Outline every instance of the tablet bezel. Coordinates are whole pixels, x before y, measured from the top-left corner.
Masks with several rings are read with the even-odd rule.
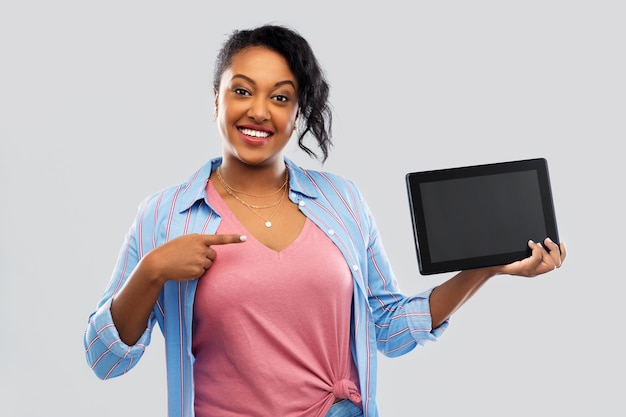
[[[441,181],[518,172],[534,171],[537,175],[544,224],[548,237],[558,244],[559,240],[554,206],[547,162],[545,158],[529,159],[442,169],[407,173],[406,180],[415,245],[418,257],[419,270],[422,275],[427,275],[506,264],[525,258],[530,255],[530,250],[524,241],[518,251],[501,253],[487,253],[482,256],[476,256],[432,262],[424,213],[422,196],[420,192],[420,184]],[[546,237],[528,237],[541,241]]]

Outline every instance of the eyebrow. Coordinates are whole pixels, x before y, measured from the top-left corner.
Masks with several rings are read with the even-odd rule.
[[[283,80],[285,81],[280,81],[274,84],[274,87],[279,87],[283,85],[291,85],[295,90],[296,88],[295,84],[293,81],[289,80]],[[241,74],[237,74],[233,75],[232,79],[241,78],[251,83],[256,85],[255,81],[249,77],[245,75]]]

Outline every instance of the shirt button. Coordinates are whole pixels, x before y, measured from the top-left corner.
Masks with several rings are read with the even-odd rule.
[[[328,232],[329,235],[333,236],[335,233],[333,229],[329,229]]]
[[[300,200],[299,203],[298,203],[300,207],[302,207],[306,205],[306,203],[304,201]]]
[[[352,268],[354,271],[358,271],[359,269],[358,265],[354,264],[352,267]]]

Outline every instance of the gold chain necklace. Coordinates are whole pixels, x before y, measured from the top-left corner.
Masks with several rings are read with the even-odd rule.
[[[262,198],[271,196],[276,194],[282,190],[287,184],[288,180],[288,170],[285,171],[285,179],[283,183],[280,188],[271,193],[263,195],[258,195],[245,192],[234,188],[225,182],[224,178],[221,174],[221,166],[216,170],[218,178],[223,185],[234,192],[241,194],[248,195],[248,196]]]
[[[254,195],[236,190],[226,183],[221,174],[220,166],[216,172],[217,172],[218,179],[226,192],[234,198],[240,203],[245,206],[264,221],[265,226],[268,228],[272,227],[271,219],[278,211],[287,191],[288,175],[288,171],[286,171],[286,176],[285,181],[278,190],[264,196],[257,195],[256,197],[262,197],[274,195],[282,190],[283,191],[279,199],[275,202],[268,205],[253,205],[243,200],[234,193],[239,192],[251,196],[256,196]],[[276,207],[273,213],[267,218],[261,215],[256,209],[261,209],[270,208],[272,207]]]

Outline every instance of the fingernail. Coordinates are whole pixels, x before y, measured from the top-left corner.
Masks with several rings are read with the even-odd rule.
[[[240,241],[244,242],[245,241],[247,240],[247,236],[245,235],[241,235],[240,237]]]

